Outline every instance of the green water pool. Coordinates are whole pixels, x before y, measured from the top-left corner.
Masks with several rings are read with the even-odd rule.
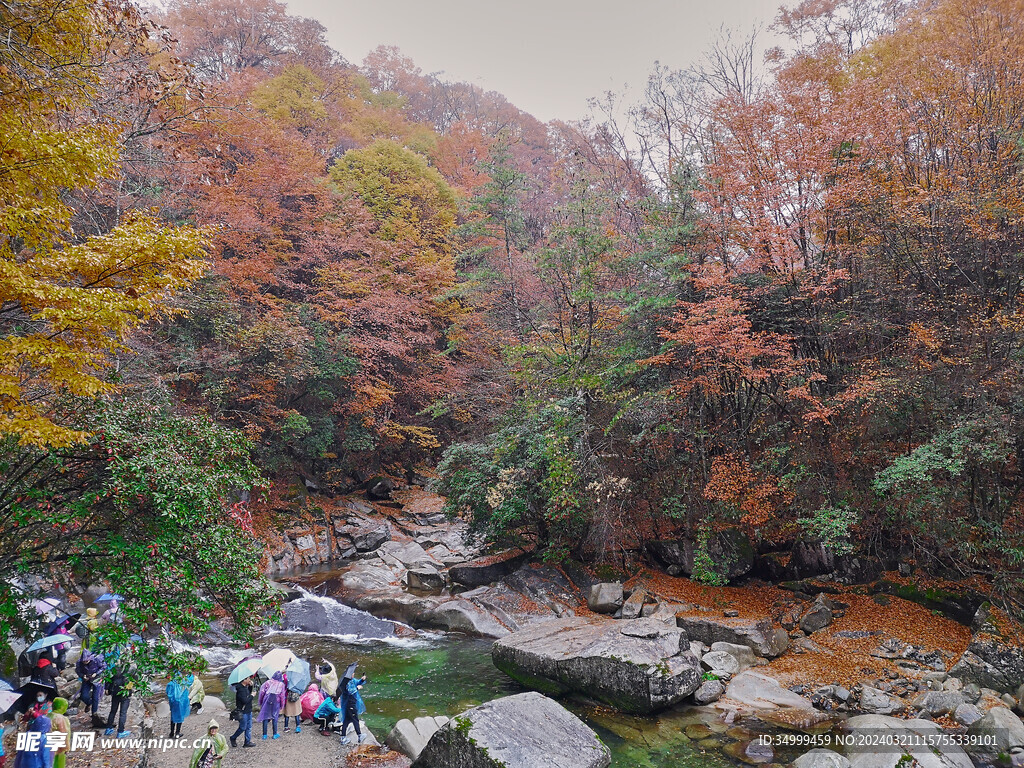
[[[363,695],[367,706],[366,722],[379,737],[383,737],[399,719],[428,715],[452,716],[485,701],[523,691],[493,666],[490,656],[490,641],[453,635],[429,635],[403,640],[355,642],[339,637],[302,633],[279,633],[267,637],[259,646],[264,651],[276,646],[286,647],[314,663],[327,658],[341,670],[354,661],[369,679]],[[724,724],[712,710],[682,707],[655,717],[631,717],[571,700],[562,702],[592,727],[611,750],[614,768],[673,768],[691,766],[732,768],[752,761],[735,757],[737,746],[752,738],[755,730],[763,730],[757,723]],[[759,755],[757,763],[788,763],[795,754]],[[212,694],[222,692],[224,678],[208,677],[207,688]]]

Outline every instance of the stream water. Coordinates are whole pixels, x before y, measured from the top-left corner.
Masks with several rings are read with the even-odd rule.
[[[399,637],[389,631],[394,626],[325,597],[309,594],[290,604],[287,615],[316,616],[318,631],[274,631],[259,643],[260,651],[283,646],[314,663],[327,658],[341,670],[354,661],[369,679],[363,695],[368,709],[365,720],[381,740],[399,719],[428,715],[452,716],[485,701],[523,691],[492,665],[489,640],[444,633],[402,632]],[[799,753],[768,755],[746,747],[756,732],[768,732],[768,728],[757,722],[726,724],[719,719],[720,713],[705,708],[676,708],[656,717],[629,717],[606,709],[571,700],[562,702],[592,727],[612,751],[614,768],[663,768],[733,766],[754,763],[787,763]],[[203,651],[212,667],[205,680],[208,693],[220,695],[223,691],[226,669],[243,654],[221,647]]]

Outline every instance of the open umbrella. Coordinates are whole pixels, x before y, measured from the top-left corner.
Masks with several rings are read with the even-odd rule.
[[[0,691],[0,714],[7,712],[21,697],[21,694],[13,691]]]
[[[69,629],[76,623],[77,623],[81,614],[79,613],[74,613],[59,618],[49,623],[44,631],[44,635],[49,635],[58,630],[62,625]]]
[[[32,680],[13,692],[19,695],[19,700],[13,705],[13,709],[17,712],[24,712],[28,710],[35,701],[36,697],[39,692],[45,693],[48,699],[52,701],[57,695],[57,691],[56,687]]]
[[[109,593],[105,593],[98,598],[93,602],[99,603],[115,601],[121,602],[125,601],[123,597],[117,594]]]
[[[276,648],[263,655],[262,660],[261,672],[268,677],[272,676],[274,672],[284,672],[295,656],[290,650],[281,648]]]
[[[51,635],[36,641],[26,649],[24,653],[29,653],[42,650],[53,646],[71,642],[73,638],[68,635]]]
[[[256,656],[244,660],[233,669],[228,678],[228,685],[234,685],[259,672],[263,664],[262,657]]]
[[[34,602],[35,609],[40,615],[53,612],[57,610],[61,602],[61,598],[53,597],[40,599]]]
[[[294,657],[287,667],[286,672],[288,680],[288,689],[298,693],[304,693],[310,682],[310,666],[307,660]]]
[[[12,691],[13,687],[10,683],[5,680],[0,679],[0,692],[5,691]]]

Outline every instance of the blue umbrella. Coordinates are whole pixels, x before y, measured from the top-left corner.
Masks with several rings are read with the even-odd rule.
[[[42,650],[54,646],[71,642],[73,638],[68,635],[55,635],[48,636],[36,641],[25,650],[26,653]]]
[[[123,597],[117,594],[105,593],[95,600],[94,602],[99,603],[115,601],[121,602],[125,601]]]
[[[44,631],[44,635],[49,635],[56,631],[62,626],[66,625],[69,628],[79,621],[80,613],[74,613],[60,618],[53,621],[48,624]]]
[[[234,685],[256,674],[262,668],[262,657],[256,656],[244,660],[235,667],[230,674],[228,678],[228,685]]]
[[[13,687],[10,683],[4,680],[0,679],[0,691],[12,691]]]
[[[310,666],[308,661],[295,657],[289,664],[286,671],[288,682],[288,689],[298,693],[304,693],[310,682]]]

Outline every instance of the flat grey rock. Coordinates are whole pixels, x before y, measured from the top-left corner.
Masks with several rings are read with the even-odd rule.
[[[607,768],[611,762],[610,752],[589,727],[558,703],[538,693],[528,692],[491,701],[460,714],[435,733],[414,763],[414,768]]]
[[[586,618],[570,618],[544,622],[499,639],[492,647],[492,657],[497,667],[525,686],[552,694],[572,691],[627,712],[642,714],[652,713],[679,703],[697,689],[701,681],[700,663],[690,650],[685,632],[656,619],[615,620]]]
[[[814,708],[807,699],[783,687],[774,679],[751,670],[746,670],[734,677],[726,687],[726,697],[756,709],[768,709],[789,708],[810,710]]]

